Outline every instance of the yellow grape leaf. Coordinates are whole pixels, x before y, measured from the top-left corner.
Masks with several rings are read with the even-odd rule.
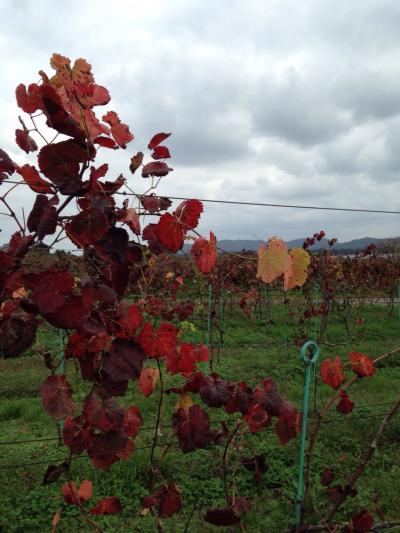
[[[288,257],[288,249],[284,241],[273,236],[268,242],[268,248],[261,244],[258,251],[258,264],[257,277],[262,279],[266,283],[270,283],[282,274],[284,273]]]
[[[293,288],[302,286],[305,282],[308,274],[307,270],[310,263],[310,257],[307,251],[301,248],[295,248],[290,251],[287,262],[284,275],[284,290],[286,291]]]
[[[176,410],[180,409],[180,408],[184,409],[184,410],[186,413],[193,404],[193,401],[190,395],[186,393],[182,394],[181,393],[180,400],[176,406]]]

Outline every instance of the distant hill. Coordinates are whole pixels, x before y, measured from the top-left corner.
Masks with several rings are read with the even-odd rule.
[[[369,244],[374,244],[379,248],[384,247],[388,242],[400,240],[400,238],[390,239],[365,237],[364,238],[356,239],[342,243],[338,242],[334,245],[333,250],[339,252],[352,252],[364,250]],[[247,240],[239,239],[235,240],[225,239],[218,241],[218,247],[223,250],[230,252],[239,252],[243,250],[257,251],[260,244],[264,241],[258,240]],[[314,246],[310,247],[310,251],[315,251],[328,248],[328,240],[325,238],[320,241],[317,241]],[[286,241],[288,248],[302,247],[305,238],[293,239],[295,240]],[[190,250],[190,245],[185,245],[185,251]]]

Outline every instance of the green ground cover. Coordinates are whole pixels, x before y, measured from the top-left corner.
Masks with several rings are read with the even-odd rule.
[[[27,355],[14,360],[0,361],[0,530],[6,532],[49,532],[52,515],[62,506],[62,519],[57,532],[89,531],[79,518],[77,510],[62,503],[58,484],[41,485],[46,466],[66,457],[66,449],[55,440],[7,445],[9,441],[53,438],[57,437],[57,427],[43,409],[38,393],[39,385],[47,373],[40,358],[31,351]],[[289,341],[300,333],[298,318],[302,311],[273,302],[270,307],[247,318],[237,306],[226,305],[221,323],[218,308],[214,310],[211,339],[214,345],[214,371],[231,380],[245,379],[252,387],[268,375],[275,380],[284,396],[301,408],[304,372],[298,357],[298,348]],[[383,417],[399,390],[400,374],[400,355],[383,361],[376,376],[358,381],[350,393],[357,406],[351,415],[341,415],[333,410],[324,426],[315,454],[310,520],[318,521],[330,504],[318,480],[322,469],[333,465],[342,476],[352,471],[367,448]],[[282,447],[273,431],[269,429],[254,435],[245,435],[237,454],[241,459],[264,453],[268,469],[257,486],[252,472],[237,465],[237,494],[249,497],[253,507],[245,518],[246,531],[281,533],[293,524],[297,469],[298,439]],[[148,482],[147,461],[152,434],[150,430],[141,432],[136,440],[137,450],[129,460],[117,463],[106,473],[94,469],[88,459],[82,456],[73,461],[72,472],[74,480],[91,479],[94,484],[93,506],[102,496],[115,495],[122,499],[123,513],[113,516],[95,518],[105,532],[156,532],[152,518],[139,516],[141,498],[146,495]],[[191,515],[188,532],[211,532],[220,530],[202,520],[205,509],[224,505],[223,485],[219,475],[220,446],[184,455],[173,446],[163,462],[165,478],[174,479],[182,490],[183,508],[181,513],[165,521],[166,532],[183,532]],[[345,356],[352,348],[374,357],[400,346],[397,309],[389,315],[386,305],[364,305],[347,312],[339,311],[331,318],[326,338],[321,344],[321,359],[337,355]],[[359,482],[357,496],[348,500],[338,519],[343,519],[362,507],[374,508],[371,498],[375,493],[386,519],[399,519],[400,461],[398,446],[400,435],[400,415],[390,422],[377,452]],[[136,384],[132,383],[126,396],[120,399],[123,405],[138,404],[143,415],[145,427],[154,425],[158,391],[146,400],[137,390]],[[196,318],[185,327],[187,341],[205,341],[207,322],[198,310]],[[80,381],[72,361],[68,364],[68,378],[73,385],[75,401],[82,400],[90,387]],[[41,328],[39,343],[59,350],[59,337],[49,328]],[[316,406],[322,406],[332,390],[318,382]],[[164,425],[168,426],[177,398],[170,395],[163,414]],[[209,410],[215,428],[221,420],[235,421],[220,410]],[[311,320],[307,330],[310,339],[321,324]],[[160,439],[167,443],[171,438],[170,428],[164,427]],[[167,386],[182,382],[180,377],[166,375]],[[339,474],[337,482],[344,482]]]

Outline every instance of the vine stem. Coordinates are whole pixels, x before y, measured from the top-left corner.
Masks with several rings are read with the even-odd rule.
[[[163,379],[161,366],[159,361],[157,358],[157,364],[159,372],[160,386],[160,393],[157,410],[157,415],[151,450],[150,455],[150,466],[149,491],[150,495],[152,493],[154,486],[154,482],[156,471],[154,464],[154,458],[155,450],[157,443],[160,426],[164,394],[164,383]],[[163,529],[161,522],[157,514],[153,508],[149,508],[157,526],[159,532],[161,533]]]
[[[18,226],[20,230],[24,235],[25,231],[25,230],[21,224],[15,213],[10,206],[6,200],[4,196],[0,198],[1,201],[9,211],[9,216],[14,219]]]
[[[329,522],[344,502],[354,487],[357,481],[364,471],[367,464],[371,459],[377,448],[378,443],[391,419],[400,409],[400,397],[399,397],[384,418],[378,430],[370,444],[364,456],[354,472],[340,497],[328,513],[324,521],[325,522]]]
[[[236,427],[232,431],[226,443],[222,459],[222,473],[224,488],[225,497],[227,506],[230,507],[231,503],[229,496],[227,475],[228,473],[228,455],[230,446],[234,439],[237,433],[241,426],[242,421],[241,419],[237,421]]]
[[[357,380],[358,376],[356,375],[352,378],[339,389],[326,405],[317,415],[315,426],[311,435],[306,456],[305,490],[302,505],[303,513],[306,508],[309,496],[311,485],[311,470],[314,451],[322,421],[335,402],[340,398],[340,393],[351,387]],[[374,364],[378,363],[391,355],[400,351],[400,347],[397,348],[379,356],[373,360]]]
[[[78,498],[77,500],[77,504],[80,510],[81,514],[83,518],[86,522],[92,529],[98,533],[104,533],[103,529],[98,526],[89,516],[87,510],[83,505]],[[70,470],[70,465],[72,457],[71,452],[67,461],[67,467],[66,472],[67,482],[69,486],[72,494],[74,491],[72,484],[72,480]]]

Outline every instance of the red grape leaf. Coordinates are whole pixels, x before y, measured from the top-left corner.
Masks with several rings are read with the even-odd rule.
[[[96,137],[93,141],[94,144],[98,144],[103,147],[106,147],[112,149],[117,149],[117,146],[114,140],[108,137],[98,136],[100,137]]]
[[[268,426],[270,421],[268,414],[260,404],[256,404],[250,408],[245,416],[245,418],[251,433],[255,433],[260,431]]]
[[[49,201],[46,195],[38,194],[31,212],[28,217],[27,224],[29,231],[33,232],[36,231],[38,237],[41,241],[46,235],[52,235],[56,230],[58,221],[56,208],[54,207],[58,202],[58,198],[54,197]]]
[[[8,155],[4,150],[0,149],[0,183],[5,179],[8,177],[7,174],[11,176],[15,171],[17,167],[13,162]]]
[[[47,126],[54,129],[60,133],[74,138],[82,142],[83,142],[86,136],[84,131],[77,120],[66,110],[60,96],[55,87],[47,83],[40,86],[40,92],[43,104],[43,110],[47,118]]]
[[[114,463],[119,460],[118,454],[122,452],[126,449],[127,439],[124,435],[119,432],[112,431],[110,432],[98,433],[93,436],[87,451],[91,459],[94,466],[103,470],[107,470]]]
[[[164,197],[155,196],[153,192],[153,194],[145,196],[140,196],[140,201],[144,209],[145,209],[151,214],[156,212],[160,210],[165,210],[169,208],[172,203],[168,198]]]
[[[92,497],[93,489],[93,485],[91,481],[87,480],[83,480],[78,489],[73,481],[65,483],[61,488],[62,493],[65,500],[67,504],[74,505],[78,505],[84,503]]]
[[[82,327],[87,317],[89,310],[85,306],[81,296],[72,294],[67,297],[65,303],[53,313],[46,313],[45,318],[55,327],[67,329],[77,329]]]
[[[110,398],[103,400],[94,392],[91,392],[85,399],[83,411],[87,424],[95,427],[102,431],[118,431],[122,428],[124,416],[124,411],[122,408],[114,398]]]
[[[193,344],[185,343],[176,347],[176,349],[170,352],[167,357],[166,367],[167,371],[173,374],[181,373],[184,376],[188,376],[195,371],[197,358],[195,354]]]
[[[16,356],[23,352],[32,345],[36,337],[36,331],[38,326],[38,322],[35,318],[21,310],[12,313],[7,317],[3,316],[2,320],[0,320],[0,352],[6,358]]]
[[[347,413],[353,412],[352,411],[354,407],[354,402],[351,401],[348,395],[344,390],[340,391],[340,400],[336,407],[336,410],[344,414],[349,414]]]
[[[37,151],[38,147],[36,143],[32,137],[28,133],[23,130],[19,129],[16,129],[15,133],[16,137],[16,142],[19,147],[24,151],[27,153]]]
[[[43,404],[48,413],[54,418],[58,420],[62,419],[69,415],[71,415],[74,409],[74,403],[72,397],[72,389],[65,376],[66,375],[52,375],[44,380],[41,386],[41,395]]]
[[[36,84],[29,84],[28,90],[24,84],[19,84],[16,89],[16,95],[17,105],[25,112],[31,114],[40,109],[42,109],[43,105],[42,100],[40,94],[40,87]]]
[[[345,376],[343,372],[343,366],[340,357],[336,357],[336,360],[326,359],[324,360],[320,368],[321,378],[324,383],[330,386],[335,389],[339,388],[345,380]]]
[[[112,352],[108,355],[103,364],[103,369],[111,378],[114,382],[124,381],[138,378],[140,374],[143,362],[145,360],[146,356],[141,346],[135,342],[123,339],[115,338],[112,343]]]
[[[175,216],[174,216],[169,213],[164,213],[160,218],[154,229],[155,234],[159,242],[169,250],[173,252],[177,252],[181,249],[183,245],[184,233],[182,226]]]
[[[122,508],[120,500],[116,497],[103,497],[93,509],[91,509],[90,514],[95,515],[113,514],[116,513],[121,512]]]
[[[217,261],[217,248],[216,244],[217,242],[214,233],[210,231],[210,239],[208,242],[206,239],[202,238],[197,239],[192,246],[190,252],[194,257],[196,263],[200,271],[204,273],[209,273],[214,267]]]
[[[283,401],[281,406],[280,415],[277,420],[275,427],[275,431],[279,438],[281,444],[284,445],[292,439],[296,437],[300,426],[301,418],[298,414],[296,408],[291,403],[287,401]]]
[[[33,191],[39,193],[45,193],[45,194],[54,192],[51,184],[41,178],[37,170],[33,165],[26,164],[21,167],[16,167],[17,172],[22,176],[24,180]]]
[[[165,518],[169,517],[180,510],[181,506],[181,501],[180,492],[176,484],[174,483],[170,485],[166,484],[160,487],[151,495],[143,498],[142,503],[146,510],[151,507],[157,507],[158,513],[160,517]]]
[[[173,432],[177,435],[180,447],[185,454],[199,448],[204,448],[214,439],[216,432],[210,428],[210,422],[208,414],[197,405],[193,405],[187,410],[180,408],[173,414],[172,423],[173,421]]]
[[[153,149],[157,147],[157,146],[171,135],[171,133],[158,133],[153,136],[148,145],[149,150],[150,149]]]
[[[117,144],[122,148],[126,148],[127,143],[134,139],[133,134],[129,131],[129,127],[121,122],[117,114],[113,111],[109,111],[102,117],[104,121],[108,123],[111,127],[111,133]]]
[[[66,233],[72,241],[80,247],[84,247],[88,245],[93,244],[100,240],[107,232],[110,225],[107,217],[102,210],[95,207],[89,207],[73,217],[69,223],[65,226]]]
[[[27,284],[33,291],[32,295],[39,308],[41,313],[53,313],[63,305],[66,300],[66,296],[70,293],[74,286],[75,282],[71,273],[68,271],[49,270],[35,274],[28,274],[25,278]]]
[[[56,533],[56,528],[59,523],[61,519],[61,510],[58,510],[54,515],[51,522],[52,528],[51,533]]]
[[[136,155],[132,156],[129,168],[132,174],[134,174],[137,169],[142,165],[144,155],[143,152],[138,152]]]
[[[143,327],[138,338],[138,341],[147,354],[152,357],[167,357],[176,349],[177,343],[177,330],[173,324],[166,322],[161,323],[158,329],[153,329],[153,327],[150,323],[146,322]]]
[[[200,216],[203,211],[203,206],[201,202],[197,200],[191,199],[193,200],[186,200],[180,204],[177,208],[173,213],[183,227],[184,230],[190,229],[194,229],[198,224]]]
[[[212,407],[221,407],[227,403],[230,398],[231,393],[230,390],[229,383],[221,378],[216,374],[212,374],[211,376],[204,376],[200,384],[199,389],[199,393],[203,401],[207,406]]]
[[[91,433],[91,429],[84,426],[82,422],[82,417],[71,418],[71,416],[67,416],[64,422],[63,431],[63,440],[65,445],[69,448],[71,453],[77,455],[81,454],[88,446]]]
[[[367,533],[373,528],[374,524],[374,520],[373,516],[369,513],[367,509],[363,509],[352,516],[352,525],[355,533]]]
[[[376,370],[374,366],[373,362],[369,357],[362,353],[358,352],[349,352],[349,359],[352,370],[360,377],[369,377],[373,376]]]
[[[125,410],[123,424],[123,434],[127,437],[136,437],[142,424],[143,424],[143,420],[138,407],[136,406],[131,406]]]
[[[141,323],[142,319],[142,314],[138,306],[133,303],[126,311],[123,309],[121,314],[121,318],[119,318],[119,324],[120,330],[115,333],[116,336],[121,338],[132,339]]]
[[[87,149],[83,147],[74,140],[70,139],[58,143],[50,144],[43,146],[39,152],[38,161],[41,172],[57,186],[62,194],[76,194],[82,187],[82,183],[79,172],[80,170],[80,164],[95,157],[95,149],[89,144],[89,155]]]
[[[141,232],[139,216],[134,208],[126,208],[119,211],[118,217],[117,221],[127,223],[129,227],[135,235],[140,235]]]
[[[170,171],[174,170],[168,166],[165,162],[155,161],[157,162],[150,162],[143,166],[142,171],[142,177],[145,178],[150,177],[148,176],[162,177],[166,176]]]
[[[154,159],[159,160],[157,159],[162,159],[171,158],[170,153],[167,147],[163,146],[157,146],[151,155],[153,158]]]
[[[140,390],[145,397],[150,396],[154,390],[159,377],[159,368],[144,368],[141,372],[138,383]]]

